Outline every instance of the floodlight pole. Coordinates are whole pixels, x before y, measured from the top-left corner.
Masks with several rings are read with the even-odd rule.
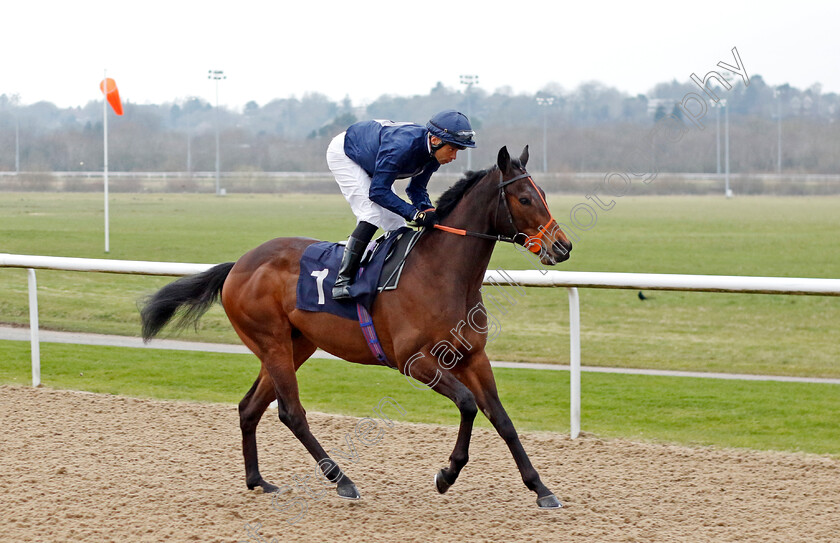
[[[186,160],[187,176],[191,179],[193,174],[193,170],[192,153],[191,149],[192,143],[193,128],[192,124],[189,119],[189,115],[185,115],[187,126],[187,153]],[[189,98],[184,104],[185,109],[189,105],[189,101],[196,98]]]
[[[774,91],[774,95],[776,99],[777,111],[777,174],[781,174],[782,152],[781,146],[782,142],[781,133],[782,129],[781,122],[781,92],[778,87]]]
[[[718,106],[724,108],[725,136],[725,198],[731,198],[733,194],[730,188],[730,174],[729,131],[729,108],[727,99],[720,99]],[[734,74],[728,70],[723,70],[723,78],[730,86],[734,78]]]
[[[712,107],[715,107],[716,117],[716,144],[717,166],[717,174],[719,178],[721,171],[721,149],[720,126],[720,104],[715,103]]]
[[[208,78],[216,81],[216,110],[215,114],[216,148],[215,173],[215,189],[217,197],[221,195],[220,180],[220,138],[219,115],[219,81],[227,78],[222,70],[208,70]]]
[[[16,115],[15,138],[15,170],[17,176],[20,172],[20,153],[19,130],[19,117],[20,116]]]
[[[725,194],[726,198],[732,197],[732,193],[730,189],[730,162],[729,129],[729,108],[726,99],[722,99],[721,104],[724,109],[725,123]]]
[[[551,96],[537,96],[536,99],[538,105],[543,107],[543,172],[548,172],[547,163],[547,116],[548,108],[554,104],[555,97]]]
[[[478,83],[478,75],[460,75],[460,83],[466,85],[467,103],[467,116],[472,124],[471,99],[471,90],[473,86]],[[466,148],[467,160],[467,170],[472,170],[471,163],[471,150]]]

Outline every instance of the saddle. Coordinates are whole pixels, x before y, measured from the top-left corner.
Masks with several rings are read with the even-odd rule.
[[[403,226],[397,230],[387,232],[370,243],[362,260],[357,278],[349,289],[353,299],[344,301],[334,301],[330,294],[334,285],[344,249],[344,243],[318,242],[307,247],[300,259],[300,272],[297,285],[296,307],[303,310],[319,312],[327,312],[341,317],[360,321],[357,306],[361,306],[370,311],[377,294],[384,290],[393,290],[397,288],[404,266],[405,260],[422,233]]]
[[[398,236],[388,250],[377,284],[377,293],[386,290],[395,290],[398,286],[407,256],[414,247],[424,230],[414,231],[406,227],[400,229],[393,232]],[[365,267],[364,258],[361,267]],[[387,236],[387,233],[381,237]]]

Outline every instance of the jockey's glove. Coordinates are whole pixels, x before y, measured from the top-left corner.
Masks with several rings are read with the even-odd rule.
[[[431,208],[423,211],[417,211],[411,220],[407,224],[411,227],[417,228],[422,227],[431,227],[439,222],[435,208]]]

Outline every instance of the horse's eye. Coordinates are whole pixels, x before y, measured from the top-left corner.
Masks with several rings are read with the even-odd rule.
[[[519,200],[522,205],[530,205],[530,199],[526,198],[522,197],[524,198],[520,198]]]

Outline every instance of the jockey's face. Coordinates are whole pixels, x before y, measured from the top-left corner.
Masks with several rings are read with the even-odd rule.
[[[433,153],[435,158],[440,164],[446,164],[455,160],[459,149],[449,144],[445,144]],[[431,141],[432,145],[437,145],[442,141],[433,135]]]

